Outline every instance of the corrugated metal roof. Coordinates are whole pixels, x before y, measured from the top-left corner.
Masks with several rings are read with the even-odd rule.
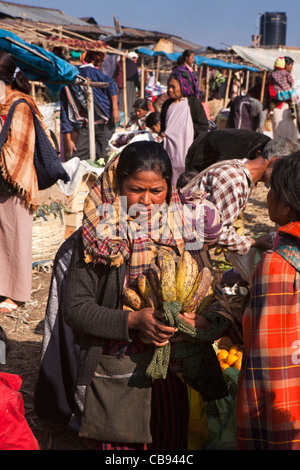
[[[21,5],[16,3],[12,3],[0,1],[0,14],[5,15],[12,18],[20,18],[29,20],[37,22],[43,22],[55,24],[66,25],[70,24],[81,25],[87,25],[88,23],[75,17],[70,16],[62,11],[55,9],[39,7],[34,7],[25,5]]]
[[[198,44],[193,43],[185,39],[178,36],[173,35],[169,33],[165,33],[154,31],[144,30],[136,28],[121,26],[122,33],[116,34],[114,27],[110,29],[106,27],[100,26],[101,29],[106,30],[108,36],[103,38],[107,43],[112,44],[117,44],[118,42],[122,42],[122,47],[137,47],[143,45],[154,45],[158,42],[160,38],[164,38],[169,40],[173,42],[173,46],[174,52],[181,52],[186,49],[191,49],[204,50],[205,48]]]

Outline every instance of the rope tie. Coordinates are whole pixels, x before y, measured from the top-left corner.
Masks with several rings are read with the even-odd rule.
[[[190,341],[194,339],[200,339],[201,332],[197,329],[187,323],[181,318],[179,316],[182,306],[181,302],[177,301],[163,303],[163,310],[165,314],[165,321],[168,326],[178,328],[179,332]],[[165,379],[167,374],[171,352],[171,344],[169,343],[162,347],[156,347],[151,361],[146,371],[146,374],[153,379]],[[186,346],[184,346],[185,350]]]

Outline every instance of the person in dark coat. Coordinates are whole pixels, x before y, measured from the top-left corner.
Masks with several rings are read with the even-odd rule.
[[[136,93],[136,89],[140,89],[140,81],[139,77],[137,64],[138,60],[138,54],[132,51],[128,55],[126,59],[126,86],[127,108],[127,120],[129,120],[131,116],[131,112],[133,111],[133,105],[136,100],[137,95]],[[122,59],[117,62],[116,68],[114,74],[114,78],[118,86],[119,92],[119,110],[124,112],[124,94],[123,71],[123,64]]]
[[[263,150],[266,144],[271,140],[269,136],[249,130],[241,129],[219,129],[199,135],[189,148],[186,157],[185,165],[187,171],[196,170],[199,172],[219,161],[236,158],[241,159],[245,158],[251,160],[258,156]]]

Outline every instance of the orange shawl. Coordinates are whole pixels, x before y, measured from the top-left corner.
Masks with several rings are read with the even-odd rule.
[[[38,183],[34,165],[35,131],[32,113],[29,107],[26,103],[19,103],[14,112],[11,125],[7,139],[1,150],[0,157],[0,167],[4,178],[17,189],[18,193],[24,197],[26,206],[34,211],[37,207],[38,203]],[[24,99],[30,104],[41,121],[42,125],[48,136],[50,135],[45,125],[42,120],[43,118],[32,97],[15,90],[11,90],[7,95],[5,104],[0,104],[0,116],[7,116],[7,115],[12,104],[19,99]]]

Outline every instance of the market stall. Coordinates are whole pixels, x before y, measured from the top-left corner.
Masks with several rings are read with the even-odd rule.
[[[198,55],[195,54],[194,58],[198,71],[198,75],[200,86],[202,82],[201,79],[204,67],[206,68],[205,77],[205,101],[207,102],[209,98],[209,84],[210,70],[215,69],[220,69],[228,71],[226,93],[224,101],[224,105],[226,105],[228,100],[229,88],[233,71],[245,71],[247,75],[246,82],[246,87],[248,88],[250,82],[249,77],[250,72],[257,73],[261,72],[260,68],[250,66],[237,63],[227,62],[221,60]],[[176,62],[181,53],[170,53],[163,51],[157,51],[143,47],[139,47],[138,51],[142,56],[142,62],[143,60],[143,56],[157,57],[155,58],[163,57],[172,62]],[[159,73],[159,67],[157,67],[156,71],[157,77]]]

